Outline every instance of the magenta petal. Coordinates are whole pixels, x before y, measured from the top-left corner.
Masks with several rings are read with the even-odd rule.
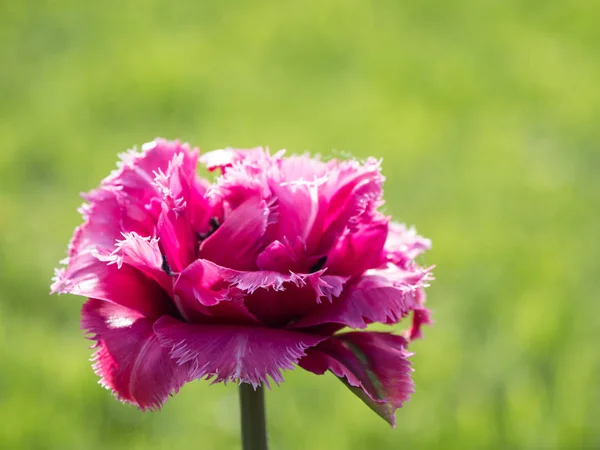
[[[382,216],[379,220],[375,220],[357,224],[355,229],[351,231],[347,230],[338,241],[330,253],[327,262],[327,266],[330,272],[334,274],[351,276],[360,274],[369,269],[380,267],[385,261],[385,257],[383,249],[388,233],[388,219]]]
[[[182,144],[178,141],[167,141],[163,139],[157,139],[143,145],[141,153],[131,150],[121,155],[121,161],[117,169],[102,182],[102,186],[116,186],[127,196],[139,200],[142,204],[146,204],[154,197],[159,195],[155,180],[156,173],[165,172],[168,168],[170,163],[177,154],[183,153],[186,161],[194,156],[187,144]]]
[[[173,290],[173,277],[167,273],[163,268],[163,258],[159,248],[157,238],[143,237],[134,232],[130,233],[123,233],[123,239],[116,241],[114,251],[107,255],[99,254],[95,256],[100,260],[112,264],[116,264],[119,269],[125,264],[137,269],[158,283],[166,293],[171,294]]]
[[[237,289],[232,287],[223,279],[222,268],[209,261],[200,259],[188,266],[178,277],[174,287],[174,296],[175,302],[183,317],[190,321],[196,321],[203,324],[209,321],[213,323],[248,324],[260,324],[260,321],[249,312],[243,301],[243,294]]]
[[[365,213],[371,213],[373,209],[379,205],[381,201],[383,177],[380,172],[380,163],[370,158],[365,164],[361,165],[355,161],[350,161],[340,164],[336,171],[331,173],[337,173],[337,177],[331,177],[329,183],[325,186],[324,191],[330,198],[324,230],[320,245],[321,252],[325,253],[329,251],[342,233]]]
[[[394,411],[407,401],[414,390],[414,384],[411,378],[412,369],[408,359],[411,354],[406,351],[406,340],[401,337],[386,333],[364,332],[350,332],[336,335],[321,343],[317,347],[307,350],[307,356],[300,361],[299,365],[310,372],[321,374],[328,370],[337,376],[374,411],[395,427]]]
[[[90,299],[83,305],[81,326],[97,344],[98,349],[93,358],[95,371],[101,378],[101,384],[111,390],[120,401],[134,404],[143,410],[150,409],[157,409],[188,380],[188,367],[175,363],[169,355],[169,351],[161,346],[157,337],[153,330],[153,321],[145,318],[129,309],[95,299]]]
[[[257,262],[258,268],[263,271],[276,271],[284,273],[290,271],[298,271],[299,266],[297,258],[293,248],[289,245],[276,240],[270,244],[258,255]]]
[[[382,270],[369,270],[338,299],[330,303],[325,303],[315,308],[307,315],[291,326],[295,328],[309,327],[326,323],[339,323],[354,328],[365,328],[369,323],[376,322],[391,324],[397,323],[413,309],[420,307],[418,300],[418,292],[428,278],[428,270],[422,270],[411,272],[402,271],[397,268],[392,267]]]
[[[385,243],[385,250],[388,260],[401,267],[405,268],[409,267],[413,260],[425,251],[431,248],[431,241],[418,235],[413,227],[407,228],[404,224],[390,223],[388,238]]]
[[[292,241],[298,239],[307,244],[309,251],[314,243],[309,241],[313,233],[313,228],[320,226],[319,220],[324,214],[323,210],[326,209],[326,205],[320,201],[317,182],[309,182],[301,179],[295,182],[277,181],[270,184],[271,192],[277,199],[277,213],[283,218],[274,227],[274,232],[270,237],[276,240],[283,241],[287,240]]]
[[[125,264],[120,268],[115,264],[110,264],[100,260],[101,256],[97,255],[91,251],[82,252],[70,258],[68,268],[58,272],[52,287],[52,292],[65,293],[104,300],[139,312],[148,317],[157,317],[169,311],[171,303],[167,293],[153,280],[131,266]]]
[[[154,224],[152,218],[144,208],[121,195],[119,191],[112,187],[98,189],[82,195],[89,203],[82,205],[79,211],[86,222],[77,228],[69,247],[69,255],[75,254],[91,247],[112,251],[116,240],[121,238],[121,234],[125,232],[136,232],[142,235],[152,234],[154,230]]]
[[[196,379],[205,378],[214,378],[214,382],[236,381],[249,383],[256,387],[263,383],[269,386],[269,377],[277,384],[283,381],[281,370],[292,370],[296,362],[304,356],[307,348],[317,345],[324,337],[280,329],[273,329],[258,327],[222,325],[205,325],[189,324],[164,316],[155,323],[154,328],[163,346],[171,349],[170,354],[180,365],[191,365],[191,378]]]
[[[164,253],[171,272],[179,272],[191,263],[195,258],[195,239],[188,220],[184,212],[169,208],[164,202],[162,206],[162,211],[159,218],[157,228],[160,239],[160,246]]]
[[[255,269],[257,257],[261,250],[264,234],[269,223],[270,209],[265,201],[253,195],[247,200],[234,210],[225,218],[225,222],[209,237],[203,242],[200,248],[200,258],[208,259],[222,266],[242,270]]]

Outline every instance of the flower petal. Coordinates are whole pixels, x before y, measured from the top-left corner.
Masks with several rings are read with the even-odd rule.
[[[230,324],[260,324],[259,320],[249,312],[243,301],[244,294],[224,280],[223,275],[224,269],[209,261],[199,259],[186,268],[179,276],[174,287],[174,299],[184,318],[190,321],[201,323],[221,323],[225,321]]]
[[[162,345],[171,349],[170,354],[181,365],[191,365],[191,379],[214,378],[214,383],[234,381],[249,383],[256,387],[262,383],[269,385],[269,377],[277,384],[283,381],[281,370],[292,369],[294,364],[305,355],[305,350],[320,343],[325,337],[278,329],[255,327],[224,325],[207,325],[189,324],[165,316],[155,323],[154,328]]]
[[[172,294],[173,290],[173,277],[163,268],[164,262],[158,243],[158,238],[143,237],[134,232],[130,233],[123,233],[123,239],[115,241],[115,248],[111,253],[107,255],[99,251],[96,257],[101,261],[111,264],[116,264],[119,269],[125,264],[135,268],[158,283],[166,293]]]
[[[431,249],[431,241],[418,235],[414,227],[408,228],[403,224],[392,222],[390,225],[388,237],[385,243],[385,249],[388,260],[401,267],[405,268],[409,266],[415,258],[427,250]]]
[[[101,384],[112,391],[119,400],[136,405],[143,410],[159,409],[169,396],[177,392],[188,379],[188,367],[177,363],[170,358],[168,349],[163,348],[153,330],[153,321],[146,318],[126,308],[96,299],[90,299],[83,305],[81,326],[97,344],[98,349],[93,358],[95,371],[101,378]]]
[[[84,223],[76,229],[73,239],[69,246],[69,256],[92,247],[112,251],[116,240],[121,238],[122,232],[136,232],[142,235],[149,235],[154,233],[154,222],[147,211],[134,202],[129,201],[116,189],[112,187],[98,189],[82,195],[89,203],[82,205],[79,211],[83,215]]]
[[[183,154],[186,162],[197,157],[197,152],[192,152],[188,144],[182,144],[178,141],[167,141],[160,138],[143,145],[141,152],[131,150],[120,155],[121,159],[116,170],[102,181],[102,186],[117,186],[125,195],[136,199],[146,206],[153,198],[159,196],[158,188],[155,182],[156,173],[168,171],[169,164],[177,154]]]
[[[379,269],[369,270],[352,285],[348,286],[344,294],[337,299],[330,303],[324,303],[313,308],[311,312],[297,322],[291,325],[294,328],[300,328],[309,327],[326,323],[340,323],[352,328],[365,328],[370,323],[376,322],[388,324],[393,324],[398,322],[412,310],[420,306],[417,297],[417,293],[428,279],[429,273],[427,269],[416,270],[412,272],[401,270],[393,265],[385,269]]]
[[[263,271],[275,271],[285,273],[290,271],[295,272],[299,271],[300,266],[295,249],[287,242],[282,242],[275,240],[268,245],[258,256],[257,261],[258,268]]]
[[[148,317],[158,317],[168,312],[172,307],[169,297],[163,289],[153,280],[147,277],[132,266],[124,265],[120,268],[115,264],[109,264],[99,259],[95,251],[91,249],[77,254],[70,258],[67,270],[57,272],[57,276],[51,288],[53,293],[66,293],[104,300],[136,311]]]
[[[323,186],[322,191],[328,200],[329,205],[324,229],[320,245],[320,253],[326,254],[345,230],[353,225],[361,215],[372,213],[376,207],[381,204],[382,186],[384,179],[380,172],[380,162],[370,158],[363,166],[356,161],[350,161],[339,163],[332,161],[337,164],[331,171],[327,184]]]
[[[329,254],[327,261],[327,266],[330,273],[339,275],[354,276],[359,275],[369,269],[373,269],[381,266],[385,261],[385,256],[383,252],[383,248],[388,234],[388,219],[382,216],[377,220],[367,221],[357,224],[356,229],[352,231],[346,230]]]
[[[251,270],[256,268],[256,262],[258,255],[262,250],[263,238],[268,225],[271,211],[266,202],[257,197],[252,196],[228,215],[222,225],[209,237],[201,243],[199,257],[210,260],[221,266],[242,270]]]
[[[405,337],[410,340],[422,338],[421,326],[428,325],[432,323],[430,315],[430,311],[424,306],[426,297],[424,289],[419,289],[416,294],[416,298],[418,306],[414,309],[412,323],[411,328],[405,333]]]
[[[363,332],[353,332],[335,335],[312,349],[307,350],[307,356],[298,363],[301,367],[316,374],[322,374],[328,370],[332,372],[338,377],[375,412],[395,427],[395,410],[405,402],[414,391],[414,384],[411,378],[412,369],[408,359],[411,355],[406,349],[407,342],[404,338],[387,333]]]

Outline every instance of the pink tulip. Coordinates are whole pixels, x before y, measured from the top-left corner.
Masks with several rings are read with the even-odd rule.
[[[255,387],[283,381],[282,371],[299,366],[318,375],[330,371],[391,424],[395,423],[394,412],[414,392],[407,343],[421,334],[421,325],[430,322],[423,289],[431,278],[429,268],[419,267],[414,261],[431,243],[378,211],[383,202],[380,162],[373,159],[324,162],[306,155],[285,157],[283,151],[272,155],[266,149],[218,150],[202,155],[185,144],[158,139],[143,146],[141,153],[127,152],[116,170],[102,181],[99,188],[83,196],[88,203],[80,208],[85,222],[75,230],[63,268],[57,270],[51,292],[76,294],[89,298],[83,306],[81,326],[95,343],[94,370],[121,401],[132,403],[143,409],[157,409],[186,382],[203,378],[219,382],[248,383]],[[409,315],[412,325],[403,336],[371,331],[344,331],[348,328],[364,330],[371,323],[395,324]],[[197,162],[222,173],[213,184],[196,175]]]

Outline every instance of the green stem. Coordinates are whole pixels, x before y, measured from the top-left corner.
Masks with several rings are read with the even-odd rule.
[[[242,443],[243,450],[267,450],[267,443],[265,414],[264,391],[261,385],[255,390],[252,385],[243,382],[239,387],[241,423]]]

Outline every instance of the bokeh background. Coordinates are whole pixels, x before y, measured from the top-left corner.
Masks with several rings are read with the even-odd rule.
[[[316,376],[300,371],[288,372],[284,384],[268,393],[269,430],[273,449],[600,449],[600,339],[600,238],[600,3],[591,1],[399,0],[207,1],[2,1],[0,8],[0,449],[234,449],[239,443],[236,387],[195,382],[169,401],[161,413],[143,413],[117,402],[99,384],[89,365],[90,346],[78,329],[80,297],[48,295],[50,278],[79,219],[80,192],[89,190],[114,168],[117,153],[160,136],[184,139],[204,149],[261,145],[298,152],[384,157],[388,212],[433,239],[434,247],[420,262],[438,265],[428,299],[437,323],[413,347],[417,393],[397,414],[398,429],[391,429],[332,376]]]

